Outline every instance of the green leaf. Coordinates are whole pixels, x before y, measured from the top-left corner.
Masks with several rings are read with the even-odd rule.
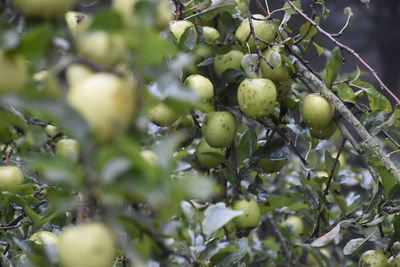
[[[33,58],[42,56],[49,45],[52,37],[53,31],[52,27],[48,24],[44,23],[30,30],[24,34],[20,43],[17,47],[14,52],[23,55],[28,58]]]
[[[354,92],[351,88],[351,87],[346,84],[342,83],[341,82],[338,86],[337,84],[337,92],[340,99],[347,102],[355,104],[356,102],[356,96]]]
[[[333,174],[335,177],[340,169],[340,162],[338,159],[337,162],[335,157],[334,159],[328,151],[326,151],[325,154],[325,160],[326,170],[329,176],[331,174],[334,167],[335,166],[335,170],[334,170]],[[336,166],[333,164],[335,164],[336,161]]]
[[[392,111],[392,107],[390,102],[386,97],[376,90],[374,86],[371,84],[367,82],[357,80],[352,82],[356,87],[361,89],[366,92],[369,100],[369,105],[372,111],[383,111],[387,113],[393,112]]]
[[[390,195],[389,194],[393,187],[397,185],[397,181],[395,177],[389,171],[383,167],[379,167],[377,168],[380,176],[383,188],[383,190],[385,198],[386,198]]]
[[[121,31],[124,27],[121,17],[118,12],[110,10],[106,10],[108,11],[103,11],[96,14],[93,19],[88,30],[91,31],[95,31],[99,30],[103,31],[116,32]]]
[[[202,226],[203,232],[206,236],[209,236],[219,229],[223,227],[223,226],[234,218],[243,214],[243,211],[237,211],[226,207],[224,203],[217,203],[216,205],[212,204],[205,210],[204,214],[204,218],[202,222]]]
[[[313,43],[313,44],[316,49],[318,56],[320,56],[324,53],[325,49],[326,48],[321,47],[321,46],[314,42]]]
[[[331,52],[327,59],[327,61],[325,66],[324,75],[325,83],[329,89],[330,87],[331,89],[332,84],[336,79],[340,71],[342,63],[342,57],[340,49],[336,46]]]

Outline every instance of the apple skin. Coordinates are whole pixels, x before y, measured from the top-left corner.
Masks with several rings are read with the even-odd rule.
[[[57,245],[59,241],[59,236],[51,232],[45,231],[40,231],[35,233],[28,239],[40,245]]]
[[[259,224],[261,216],[261,214],[259,206],[256,200],[252,199],[249,200],[243,199],[235,202],[232,206],[233,210],[241,210],[245,213],[233,219],[234,222],[237,227],[242,229],[247,228],[254,228]]]
[[[267,60],[267,61],[274,66],[273,70],[265,61],[266,60],[261,60],[260,67],[264,78],[266,78],[270,79],[275,82],[281,82],[289,79],[290,77],[289,73],[289,69],[285,64],[281,58],[280,53],[282,49],[281,48],[277,46],[273,46],[273,47],[266,49],[263,51],[263,55]]]
[[[113,0],[112,3],[112,9],[113,9],[119,13],[123,21],[126,26],[131,27],[135,24],[134,9],[134,7],[138,1],[139,0]]]
[[[213,27],[208,26],[204,26],[202,27],[203,33],[203,35],[206,43],[211,43],[211,44],[219,40],[220,39],[220,35],[218,31]]]
[[[282,224],[286,226],[287,227],[291,228],[291,230],[295,233],[293,234],[300,235],[304,230],[304,226],[303,222],[300,217],[299,217],[295,215],[290,215]]]
[[[271,80],[267,79],[259,78],[253,79],[246,79],[241,82],[238,89],[237,95],[240,108],[248,118],[253,119],[263,118],[268,115],[273,111],[277,96],[276,88],[274,84]]]
[[[276,33],[275,32],[275,25],[271,22],[265,20],[265,16],[260,14],[256,14],[252,16],[261,20],[251,19],[254,27],[254,32],[257,37],[267,42],[272,42],[275,38]],[[249,18],[248,18],[242,22],[237,29],[235,33],[235,38],[242,46],[247,47],[246,42],[252,52],[256,51],[255,43],[251,34],[250,27]],[[265,48],[268,45],[265,43],[257,40],[257,43],[261,49]]]
[[[55,151],[56,155],[63,156],[67,156],[78,157],[80,150],[80,145],[78,141],[73,139],[62,139],[58,141],[55,146]]]
[[[61,266],[66,267],[109,267],[113,265],[115,254],[115,245],[113,237],[109,229],[104,225],[100,223],[87,223],[67,228],[61,233],[58,245],[58,253]]]
[[[225,54],[215,56],[214,61],[214,69],[217,76],[221,76],[225,71],[229,69],[240,70],[241,68],[241,64],[243,56],[243,53],[237,50],[231,50],[231,51]]]
[[[56,126],[49,124],[45,127],[45,131],[47,135],[51,137],[55,137],[59,132],[60,134],[60,129]]]
[[[267,159],[260,159],[258,163],[258,165],[263,171],[264,172],[268,174],[278,172],[281,170],[286,163],[287,162],[287,158],[277,159],[269,159],[265,158]]]
[[[396,255],[398,256],[391,258],[389,262],[387,263],[389,263],[389,267],[400,267],[400,255]]]
[[[388,266],[387,260],[388,260],[387,256],[380,250],[368,250],[362,254],[359,260],[358,266],[361,267],[384,267]]]
[[[16,166],[0,166],[0,191],[6,191],[11,189],[21,184],[24,180],[24,175],[20,168]]]
[[[221,148],[229,146],[234,140],[236,135],[237,125],[235,117],[229,112],[225,111],[217,111],[215,112],[211,112],[207,114],[204,120],[202,128],[202,133],[204,138],[209,145],[214,148]]]
[[[102,31],[94,31],[96,32],[85,33],[79,36],[76,41],[76,46],[78,54],[97,64],[108,66],[112,66],[122,61],[125,53],[127,50],[123,37],[121,35],[114,33],[109,33]]]
[[[334,106],[329,103],[324,97],[318,94],[309,94],[303,99],[302,110],[302,114],[303,120],[306,125],[311,128],[317,128],[321,129],[329,125],[332,120],[335,110]]]
[[[132,79],[127,77],[123,79],[113,74],[107,73],[97,73],[85,79],[80,83],[71,87],[67,93],[67,100],[70,105],[82,115],[89,125],[98,142],[105,143],[112,141],[116,133],[116,128],[127,128],[132,121],[136,106],[135,93],[135,84]]]
[[[192,28],[193,31],[195,36],[195,43],[197,40],[197,32],[195,27],[193,23],[189,21],[183,20],[174,20],[169,23],[170,30],[173,35],[177,41],[178,42],[179,42],[181,37],[188,28]]]
[[[156,8],[156,20],[155,25],[157,29],[161,31],[162,30],[166,29],[169,25],[169,24],[173,19],[174,18],[169,1],[167,0],[160,0]]]
[[[4,94],[13,93],[17,92],[23,89],[27,82],[28,78],[28,70],[27,65],[23,57],[18,55],[14,56],[6,55],[4,51],[0,50],[0,95]]]
[[[72,64],[66,68],[66,79],[67,81],[70,86],[76,86],[87,78],[96,73],[92,71],[92,70],[85,66],[80,64]]]
[[[47,19],[59,17],[65,14],[68,10],[72,9],[75,4],[76,0],[13,0],[12,2],[14,7],[24,15],[24,16],[38,18]]]
[[[327,140],[336,132],[337,128],[337,127],[334,121],[331,121],[328,125],[322,128],[310,128],[310,135],[315,138],[323,140]]]
[[[172,125],[179,117],[179,115],[172,109],[167,105],[163,103],[160,103],[156,105],[156,106],[149,110],[148,115],[151,122],[152,122],[158,126],[163,127],[167,127]]]
[[[149,165],[156,166],[158,163],[158,158],[157,154],[150,150],[144,150],[140,152],[140,154],[146,162],[148,162]]]
[[[220,155],[224,158],[226,153],[225,149],[221,148],[214,148],[208,145],[208,143],[203,139],[202,139],[197,147],[196,151],[195,153],[200,164],[205,167],[209,169],[214,168],[220,165],[221,161],[218,159],[210,155],[206,155],[202,153],[215,153]]]
[[[311,266],[319,266],[318,262],[316,260],[313,256],[312,254],[308,254],[307,259],[307,264]],[[329,259],[331,258],[331,254],[329,250],[325,248],[321,248],[320,251],[325,257]]]
[[[83,13],[74,11],[68,11],[65,15],[65,20],[67,24],[68,28],[74,37],[76,37],[83,33],[89,26],[90,24],[91,19]]]
[[[202,101],[206,102],[212,100],[212,99],[214,95],[214,87],[211,81],[207,78],[201,75],[197,74],[193,74],[186,78],[184,84],[191,89],[199,96]]]

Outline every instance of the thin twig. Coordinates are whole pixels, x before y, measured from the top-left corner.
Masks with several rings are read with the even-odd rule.
[[[347,140],[348,139],[344,138],[343,139],[338,152],[335,159],[332,169],[328,178],[328,179],[324,192],[324,196],[326,196],[328,194],[331,182],[334,176],[335,171],[338,161],[339,163],[339,158],[346,142]]]
[[[325,36],[337,46],[342,49],[347,51],[348,52],[354,57],[368,70],[377,81],[379,84],[382,90],[386,91],[400,106],[400,100],[384,83],[377,74],[377,72],[363,59],[360,56],[356,51],[349,47],[343,44],[336,39],[331,34],[327,32],[323,29],[314,21],[298,8],[293,4],[291,0],[286,0],[286,1],[291,7],[294,10],[305,19],[321,33]]]
[[[273,230],[277,236],[285,257],[288,262],[293,264],[295,264],[291,262],[291,252],[285,239],[278,226],[274,220],[269,214],[267,217],[267,218],[272,227]]]

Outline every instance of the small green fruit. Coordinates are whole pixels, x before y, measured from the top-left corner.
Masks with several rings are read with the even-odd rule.
[[[334,121],[331,121],[328,125],[322,128],[310,128],[310,135],[315,138],[323,140],[327,140],[336,132],[337,128],[337,127]]]
[[[92,70],[85,66],[80,64],[71,64],[66,70],[66,79],[70,87],[75,86],[76,86],[87,78],[96,73],[92,71]]]
[[[48,136],[53,137],[57,135],[59,132],[60,134],[60,129],[56,126],[49,124],[45,127],[45,131]]]
[[[173,13],[172,13],[170,4],[168,0],[160,0],[156,7],[156,20],[155,25],[158,30],[163,30],[168,27],[169,24],[173,18]]]
[[[387,257],[382,250],[371,250],[364,252],[361,256],[358,265],[360,267],[384,267],[388,266],[387,260],[389,259]]]
[[[237,125],[235,117],[229,112],[223,111],[218,111],[216,112],[211,112],[206,115],[202,128],[202,132],[203,136],[206,141],[211,147],[218,148],[226,147],[230,145],[234,140],[236,135]]]
[[[78,141],[73,139],[62,139],[58,141],[55,146],[55,151],[56,155],[63,156],[67,156],[78,157],[80,150],[80,145]]]
[[[27,82],[28,76],[28,70],[27,65],[23,57],[16,55],[7,55],[4,51],[0,50],[0,95],[4,94],[13,93],[17,92],[23,89]]]
[[[84,14],[80,12],[72,11],[70,11],[65,14],[65,20],[67,24],[68,28],[74,37],[76,37],[83,33],[83,32],[89,27],[91,19]]]
[[[144,150],[140,152],[140,154],[143,158],[144,159],[150,164],[148,165],[156,166],[158,163],[158,158],[157,154],[150,150]]]
[[[257,19],[252,19],[252,23],[254,28],[254,32],[257,37],[269,43],[275,39],[275,25],[271,22],[265,20],[265,16],[258,14],[252,15]],[[236,30],[235,37],[242,46],[247,47],[246,42],[253,53],[256,49],[253,37],[251,35],[250,27],[249,18],[244,20]],[[268,45],[266,43],[261,41],[257,41],[258,46],[262,49]]]
[[[239,86],[237,94],[238,96],[238,101],[240,108],[248,118],[255,119],[262,118],[268,115],[273,111],[277,95],[276,89],[274,83],[268,79],[256,78],[254,79],[247,79],[243,80]]]
[[[195,43],[197,40],[197,32],[192,22],[184,20],[174,20],[169,23],[170,29],[177,42],[179,42],[181,37],[184,33],[186,30],[190,28],[193,32],[195,37]]]
[[[25,16],[38,18],[47,19],[59,17],[66,13],[68,10],[72,9],[75,4],[76,0],[13,0],[13,6],[18,10]]]
[[[262,58],[260,65],[262,71],[263,77],[270,79],[275,82],[288,80],[290,78],[289,71],[288,67],[287,67],[282,59],[280,54],[281,52],[281,48],[277,46],[274,46],[270,48],[263,51],[263,54],[265,58],[273,67],[272,69]]]
[[[24,180],[24,175],[20,168],[16,166],[0,166],[0,191],[6,191],[12,189],[17,186],[21,184]]]
[[[248,200],[244,199],[237,201],[233,204],[232,208],[235,210],[239,210],[243,211],[243,214],[239,216],[234,218],[234,222],[237,227],[240,228],[252,228],[256,227],[259,223],[260,222],[261,214],[259,206],[256,200],[252,199]]]
[[[208,145],[208,143],[203,139],[202,139],[199,144],[195,152],[200,164],[205,167],[211,169],[209,168],[214,168],[220,165],[222,161],[210,155],[204,154],[205,153],[215,153],[220,155],[224,158],[226,153],[224,148],[214,148]]]
[[[313,128],[318,128],[320,129],[326,127],[332,120],[335,110],[334,106],[329,103],[324,97],[318,94],[309,94],[303,99],[302,110],[302,114],[303,120],[308,127]]]
[[[219,40],[220,39],[220,35],[218,31],[213,27],[205,26],[202,27],[203,32],[203,36],[207,44],[208,43],[213,43]]]
[[[59,241],[59,237],[55,234],[51,232],[45,231],[40,231],[35,233],[28,239],[38,244],[43,245],[57,245]]]
[[[187,87],[191,88],[200,98],[201,100],[205,102],[209,101],[213,98],[214,94],[214,87],[210,80],[202,75],[194,74],[186,78],[185,82],[184,83]]]
[[[300,217],[294,215],[290,215],[282,224],[285,226],[290,228],[294,234],[299,235],[304,232],[304,226],[303,222]]]
[[[243,56],[243,53],[237,50],[231,50],[231,51],[225,54],[215,56],[214,61],[214,69],[217,76],[221,76],[227,69],[240,70],[241,68],[241,64]]]
[[[113,266],[115,251],[114,239],[109,229],[104,225],[100,223],[88,223],[71,227],[66,229],[61,233],[58,245],[59,259],[62,267],[108,267]]]
[[[167,105],[163,103],[159,103],[148,112],[149,120],[158,126],[163,127],[167,127],[172,125],[179,117],[179,115],[172,109]]]

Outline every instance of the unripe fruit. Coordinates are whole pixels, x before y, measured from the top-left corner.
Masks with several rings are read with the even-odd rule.
[[[113,0],[112,5],[112,9],[113,9],[119,13],[125,25],[129,27],[133,26],[135,23],[134,10],[135,6],[138,1],[139,0]]]
[[[256,78],[254,79],[247,79],[243,80],[239,86],[237,94],[238,96],[238,101],[240,108],[248,118],[255,119],[262,118],[270,114],[273,110],[275,103],[277,95],[276,89],[274,84],[271,80],[267,79]]]
[[[116,129],[121,128],[126,128],[132,121],[135,109],[135,85],[132,79],[124,80],[117,76],[109,73],[97,73],[85,79],[80,83],[71,87],[67,94],[67,100],[70,105],[77,110],[88,123],[94,135],[99,142],[106,142],[110,141],[115,137]]]
[[[384,267],[388,266],[387,261],[388,259],[386,255],[380,250],[371,250],[364,252],[361,256],[359,260],[358,266],[361,267]]]
[[[195,43],[197,40],[197,32],[192,22],[184,20],[174,20],[169,23],[170,29],[177,42],[179,42],[181,37],[185,32],[186,30],[190,28],[193,32],[195,37]]]
[[[57,244],[59,241],[59,237],[55,234],[51,232],[45,231],[40,231],[35,233],[28,239],[38,244],[43,245],[57,245]]]
[[[322,96],[318,94],[309,94],[303,99],[302,110],[302,114],[303,120],[308,127],[313,128],[318,128],[320,129],[327,126],[332,120],[335,110],[334,106],[333,106]]]
[[[389,267],[400,267],[400,255],[397,255],[397,256],[389,260],[391,261],[387,262],[389,263]]]
[[[72,35],[76,37],[81,34],[89,27],[90,23],[91,20],[84,14],[80,12],[72,11],[70,11],[65,14],[65,20],[67,24],[68,28],[72,34]]]
[[[313,256],[312,254],[308,254],[307,259],[307,264],[311,266],[319,266],[318,262],[316,260]],[[331,254],[329,250],[325,248],[321,248],[320,251],[325,257],[329,259],[331,258]]]
[[[12,189],[17,186],[21,184],[24,180],[24,175],[20,168],[16,166],[0,166],[0,191],[6,191]]]
[[[194,74],[186,78],[185,82],[184,83],[187,87],[191,88],[199,97],[202,101],[209,101],[213,98],[214,94],[214,87],[210,80],[202,75]]]
[[[203,36],[206,42],[209,43],[213,43],[219,40],[220,39],[220,35],[218,31],[213,27],[205,26],[202,27],[203,32]]]
[[[144,150],[140,152],[140,154],[143,158],[145,160],[150,164],[148,165],[156,166],[158,162],[158,156],[153,151],[149,150]]]
[[[272,68],[266,63],[264,59],[261,60],[260,66],[262,71],[263,77],[270,79],[275,82],[278,81],[283,81],[288,80],[290,76],[288,67],[287,67],[282,59],[280,54],[281,48],[277,46],[274,46],[270,48],[263,51],[264,58],[274,67]]]
[[[252,23],[254,28],[254,32],[257,37],[269,43],[273,41],[275,37],[275,25],[271,22],[265,20],[265,16],[258,14],[252,15],[257,19],[252,19]],[[247,43],[251,51],[255,51],[256,49],[253,37],[251,34],[250,27],[249,18],[244,20],[237,29],[235,33],[235,37],[241,45],[247,47],[246,44]],[[258,40],[257,43],[260,49],[266,48],[267,44],[263,42]]]
[[[315,138],[323,140],[327,140],[328,139],[336,132],[337,128],[337,127],[334,121],[331,121],[328,125],[322,128],[310,128],[310,135]]]
[[[72,9],[75,4],[76,0],[13,0],[13,6],[25,16],[30,17],[41,18],[45,19],[54,18],[61,16],[69,10]]]
[[[95,63],[103,65],[110,66],[114,65],[122,61],[124,55],[127,50],[122,36],[118,34],[114,33],[110,33],[101,31],[96,31],[94,32],[86,33],[79,36],[76,42],[77,50],[78,54],[82,56]]]
[[[85,66],[80,64],[71,64],[66,70],[66,78],[68,83],[70,87],[75,86],[94,74],[95,74],[92,70]]]
[[[167,105],[163,103],[159,103],[148,112],[149,120],[158,126],[163,127],[171,126],[179,117],[179,115],[172,109]]]
[[[62,139],[58,141],[55,146],[55,151],[56,155],[63,156],[67,156],[78,157],[80,150],[80,145],[78,141],[73,139]]]
[[[237,201],[233,204],[232,208],[235,210],[239,210],[243,211],[243,214],[239,216],[234,218],[234,222],[237,227],[240,228],[253,228],[257,226],[259,224],[261,216],[260,209],[258,204],[256,200],[252,199],[248,200],[244,199]]]
[[[225,153],[225,149],[219,148],[214,148],[208,145],[206,141],[202,139],[199,144],[195,152],[198,160],[201,165],[207,168],[214,168],[221,164],[222,161],[215,157],[210,155],[204,154],[207,153],[215,153],[220,155],[225,158],[226,151]]]
[[[282,224],[287,227],[289,227],[294,234],[299,235],[304,232],[304,226],[303,222],[300,217],[294,215],[290,215]]]
[[[109,267],[113,265],[115,250],[114,239],[109,229],[104,225],[100,223],[88,223],[71,227],[66,229],[61,233],[58,248],[60,264],[64,267]]]
[[[4,94],[17,92],[24,88],[27,82],[28,77],[28,73],[27,66],[25,62],[24,58],[18,55],[7,55],[4,51],[0,50],[0,95]]]
[[[53,137],[57,135],[59,132],[60,134],[60,129],[56,126],[49,124],[45,127],[45,131],[48,136]]]
[[[203,136],[206,141],[211,147],[218,148],[226,147],[230,145],[234,140],[236,135],[237,125],[235,117],[229,112],[223,111],[218,111],[216,112],[211,112],[206,115],[202,128],[202,132]]]
[[[214,61],[214,69],[217,75],[217,76],[221,76],[227,69],[240,70],[241,68],[241,64],[243,56],[243,53],[237,50],[231,50],[231,51],[225,54],[215,56]]]
[[[171,7],[168,0],[160,0],[156,8],[156,20],[155,25],[158,30],[163,30],[168,27],[169,24],[173,18],[174,17],[172,11],[171,12]]]
[[[263,171],[264,172],[268,174],[278,172],[281,170],[286,163],[287,162],[287,158],[275,159],[271,159],[265,158],[259,160],[258,165]]]

